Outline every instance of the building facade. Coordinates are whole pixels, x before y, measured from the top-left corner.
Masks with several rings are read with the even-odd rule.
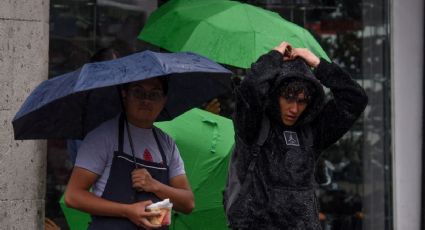
[[[13,141],[13,130],[11,124],[12,118],[23,102],[28,94],[38,83],[47,78],[48,70],[49,16],[49,2],[45,0],[33,0],[29,1],[0,1],[0,116],[1,120],[0,131],[0,229],[41,229],[43,225],[45,192],[46,162],[46,148],[45,141]]]
[[[322,222],[323,229],[365,230],[386,229],[421,229],[422,143],[423,65],[423,52],[424,4],[421,0],[400,1],[370,0],[353,1],[347,0],[249,0],[243,1],[278,13],[284,18],[308,29],[316,38],[330,57],[352,75],[366,90],[369,97],[369,105],[355,126],[340,141],[324,152],[320,161],[329,178],[329,182],[319,186],[318,193],[321,211],[325,218]],[[10,229],[42,229],[44,214],[64,229],[69,227],[58,204],[67,182],[72,165],[69,161],[64,140],[34,141],[14,141],[11,120],[27,95],[41,81],[76,69],[88,61],[93,54],[101,48],[112,47],[122,56],[146,49],[160,50],[160,48],[136,39],[150,13],[167,1],[132,0],[38,0],[34,1],[10,1],[0,4],[0,60],[1,72],[0,111],[2,128],[0,132],[0,203],[5,215],[0,215],[0,225]]]

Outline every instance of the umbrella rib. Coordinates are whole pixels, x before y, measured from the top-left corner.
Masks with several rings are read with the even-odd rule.
[[[255,46],[256,42],[256,33],[257,33],[252,24],[252,22],[249,16],[247,9],[248,6],[249,8],[249,5],[244,3],[243,2],[242,6],[246,6],[247,7],[243,7],[244,13],[245,11],[246,16],[249,21],[249,27],[250,25],[252,32],[253,30],[253,37],[254,35],[253,40],[255,42],[253,42],[255,49],[253,49],[250,50],[254,50],[250,52],[254,52],[254,54],[251,53],[252,56],[256,56],[255,55],[255,50],[257,47]]]
[[[255,30],[253,26],[252,25],[252,21],[251,21],[247,10],[246,7],[243,7],[244,13],[245,11],[246,16],[249,21],[249,25],[251,28],[251,30],[255,32]],[[243,5],[248,5],[244,3],[243,3]]]
[[[194,28],[190,33],[190,37],[189,35],[188,38],[184,44],[183,43],[180,49],[182,51],[191,50],[189,49],[191,48],[187,49],[187,46],[191,40],[193,34],[196,34],[196,32],[201,24],[207,24],[211,26],[211,27],[215,27],[215,25],[205,20],[202,20],[198,21],[192,21],[196,23],[196,27],[195,25]],[[176,51],[178,51],[177,49]],[[195,53],[197,53],[196,51]]]
[[[154,55],[156,54],[152,52],[153,55],[149,55],[156,61],[154,62],[157,62],[159,66],[163,67],[163,66],[156,55]],[[157,76],[161,76],[166,73],[164,71],[161,67],[162,73],[162,75],[159,75]]]

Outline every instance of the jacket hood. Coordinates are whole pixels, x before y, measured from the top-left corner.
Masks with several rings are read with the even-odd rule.
[[[296,126],[308,123],[312,121],[319,113],[323,109],[325,102],[325,95],[323,87],[319,80],[316,78],[311,69],[301,58],[297,58],[297,59],[289,61],[284,61],[282,65],[279,73],[276,77],[275,81],[270,91],[269,100],[266,110],[270,117],[280,123],[282,123],[280,114],[279,97],[279,90],[283,83],[290,80],[295,79],[301,79],[311,83],[316,89],[316,91],[308,105],[306,109],[295,124]]]

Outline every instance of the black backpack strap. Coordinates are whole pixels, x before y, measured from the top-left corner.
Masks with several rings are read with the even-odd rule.
[[[250,152],[252,155],[251,159],[249,159],[248,172],[245,173],[245,177],[242,181],[238,178],[237,167],[238,158],[236,157],[235,152],[232,155],[229,165],[229,170],[226,186],[223,197],[223,202],[225,210],[228,220],[229,226],[232,226],[236,220],[231,216],[234,214],[234,210],[238,209],[237,205],[241,195],[246,195],[246,192],[250,190],[254,179],[253,171],[255,167],[258,156],[260,152],[262,146],[265,142],[267,138],[269,133],[270,127],[269,118],[263,115],[261,123],[260,131],[256,141],[251,147]]]
[[[265,142],[268,136],[270,128],[270,122],[267,116],[265,115],[263,115],[261,125],[260,131],[256,144],[261,147]]]
[[[260,132],[257,138],[257,140],[253,147],[252,152],[252,156],[253,156],[250,162],[248,169],[248,171],[252,171],[254,169],[256,160],[257,159],[262,147],[266,140],[268,136],[270,128],[270,122],[268,118],[265,114],[263,114],[261,123]]]

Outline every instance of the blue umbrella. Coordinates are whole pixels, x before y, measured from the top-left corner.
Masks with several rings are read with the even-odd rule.
[[[160,115],[158,121],[171,119],[194,107],[200,106],[201,104],[230,90],[230,78],[231,72],[218,64],[206,58],[193,53],[158,53],[150,51],[145,51],[114,60],[86,64],[80,69],[42,82],[28,97],[12,121],[16,140],[17,139],[82,138],[88,132],[104,121],[113,117],[121,111],[121,105],[117,85],[161,76],[168,77],[169,88],[168,99],[164,109]]]

